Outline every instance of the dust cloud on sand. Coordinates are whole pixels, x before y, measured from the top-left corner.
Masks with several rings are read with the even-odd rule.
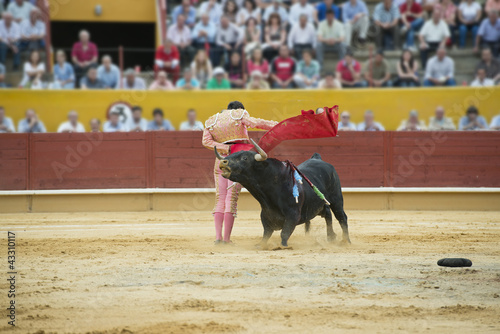
[[[420,212],[398,211],[348,211],[352,245],[327,244],[325,222],[318,218],[313,221],[311,235],[305,237],[303,225],[298,227],[289,241],[292,250],[258,250],[254,248],[262,233],[258,212],[240,212],[233,233],[234,246],[214,246],[211,215],[207,212],[185,212],[13,214],[0,215],[2,236],[0,246],[3,260],[6,253],[7,230],[16,230],[18,276],[17,325],[13,331],[5,317],[0,322],[0,332],[25,333],[353,333],[500,333],[500,212]],[[442,257],[466,257],[473,261],[472,268],[442,268],[435,264]],[[279,244],[279,231],[270,241],[270,249]],[[7,282],[1,279],[0,290],[6,292]],[[334,220],[334,229],[340,236],[340,229]],[[3,292],[0,301],[7,298]]]

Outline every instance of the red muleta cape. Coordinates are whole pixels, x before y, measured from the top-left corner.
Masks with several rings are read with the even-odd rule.
[[[316,114],[314,110],[301,111],[301,115],[289,118],[282,121],[264,134],[258,144],[264,151],[269,152],[283,141],[297,139],[306,139],[317,138],[336,137],[338,130],[338,106],[334,105],[332,108],[324,107],[324,112],[320,114]]]
[[[338,130],[338,106],[336,105],[331,108],[324,107],[324,112],[320,114],[316,114],[314,110],[301,111],[301,115],[283,120],[263,135],[258,144],[264,151],[269,152],[283,141],[297,139],[308,139],[317,138],[336,137]],[[231,146],[231,154],[240,151],[246,151],[253,150],[253,145],[249,144],[238,143]]]

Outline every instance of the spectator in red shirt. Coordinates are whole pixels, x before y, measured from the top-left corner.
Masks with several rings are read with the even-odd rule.
[[[166,38],[164,44],[156,49],[155,60],[155,64],[154,69],[156,74],[160,71],[164,71],[168,73],[171,77],[175,85],[180,73],[180,60],[179,52],[177,48],[170,39]]]
[[[97,65],[98,55],[98,50],[96,45],[90,41],[90,35],[88,31],[82,30],[79,34],[79,42],[74,43],[72,50],[72,60],[74,64],[75,76],[75,83],[78,89],[79,88],[80,80],[87,72],[90,67],[94,67]]]
[[[293,88],[293,77],[295,72],[296,64],[294,59],[290,55],[290,51],[287,45],[281,45],[279,51],[279,55],[272,61],[271,68],[271,73],[272,87],[275,88],[282,89]]]
[[[360,74],[361,70],[361,64],[353,58],[353,54],[351,50],[348,50],[345,55],[344,59],[339,62],[336,67],[336,74],[337,78],[341,83],[344,88],[356,88],[363,87]]]
[[[413,0],[406,0],[406,2],[401,5],[399,9],[401,14],[402,30],[403,34],[406,30],[407,35],[406,38],[406,47],[412,51],[416,51],[414,44],[415,33],[419,31],[422,26],[424,22],[423,15],[423,10],[420,4]]]

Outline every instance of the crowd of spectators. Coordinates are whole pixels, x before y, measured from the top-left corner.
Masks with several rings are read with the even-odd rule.
[[[172,11],[173,22],[168,31],[184,31],[185,39],[177,42],[170,35],[157,50],[156,61],[162,61],[166,54],[172,54],[176,62],[167,64],[173,82],[177,80],[176,73],[186,66],[196,66],[190,55],[200,51],[205,54],[201,57],[213,68],[211,85],[201,85],[201,88],[212,89],[245,88],[249,89],[286,88],[339,88],[376,87],[453,86],[457,84],[455,77],[455,62],[447,53],[447,48],[452,46],[464,49],[469,32],[474,51],[491,51],[493,61],[497,62],[500,43],[500,19],[498,15],[498,0],[489,0],[484,9],[475,0],[464,0],[457,6],[450,0],[431,1],[409,0],[384,0],[375,6],[373,13],[369,13],[367,5],[361,0],[350,0],[337,6],[332,0],[325,0],[318,2],[299,0],[292,4],[284,4],[281,0],[261,1],[248,0],[242,1],[225,0],[221,4],[214,0],[203,2],[199,7],[199,17],[197,22],[197,10],[189,0],[185,0]],[[374,26],[376,51],[363,65],[356,59],[352,42],[361,47],[367,43],[369,26]],[[327,52],[334,52],[340,60],[335,69],[333,83],[331,71],[324,71],[324,59]],[[384,56],[384,50],[401,49],[403,53],[394,70]],[[499,72],[486,73],[486,80],[473,79],[474,85],[497,84]],[[208,81],[205,71],[200,78],[195,71],[193,76],[200,81]],[[188,42],[191,51],[181,56]],[[186,17],[190,17],[192,25],[186,24]],[[403,45],[399,42],[406,35]],[[414,58],[419,51],[419,59]],[[423,74],[419,77],[420,68]]]
[[[474,130],[500,130],[500,115],[493,117],[489,125],[485,118],[479,114],[478,107],[470,106],[459,120],[458,127],[454,124],[453,120],[445,115],[445,110],[441,105],[435,108],[434,116],[430,117],[428,124],[420,118],[417,110],[411,110],[407,118],[402,121],[396,131],[422,131],[427,130],[431,131]],[[101,121],[95,117],[89,121],[89,132],[130,132],[153,131],[172,131],[176,129],[166,117],[161,108],[154,108],[150,121],[143,116],[143,109],[139,106],[133,106],[131,112],[131,117],[125,120],[120,118],[120,112],[116,110],[111,110],[106,121],[101,125]],[[363,121],[357,124],[351,122],[351,115],[349,111],[343,111],[340,115],[338,125],[338,131],[385,131],[385,127],[375,119],[374,111],[368,110],[363,114]],[[47,132],[44,124],[33,109],[27,109],[25,117],[18,122],[17,133],[42,133]],[[85,126],[78,121],[78,113],[72,109],[67,116],[67,121],[62,122],[59,126],[57,132],[61,133],[76,132],[86,132]],[[203,131],[205,126],[198,120],[196,110],[188,109],[186,116],[186,120],[180,124],[179,131]],[[4,108],[0,106],[0,133],[16,133],[16,127],[12,119],[6,115]]]
[[[419,118],[419,114],[417,110],[411,110],[407,119],[402,120],[396,131],[452,131],[457,129],[462,131],[471,130],[500,130],[500,115],[493,117],[489,125],[484,117],[479,114],[479,110],[474,106],[470,106],[466,111],[465,115],[459,119],[458,127],[454,124],[453,120],[445,115],[445,110],[441,105],[435,108],[434,116],[430,117],[427,126],[425,121]],[[383,125],[375,120],[373,111],[367,110],[364,114],[363,121],[358,124],[351,122],[351,114],[347,111],[343,111],[340,116],[338,126],[339,131],[384,131],[385,129]]]
[[[176,129],[166,117],[165,119],[163,110],[159,108],[155,108],[152,112],[152,117],[150,121],[143,117],[143,109],[139,106],[133,106],[131,112],[131,117],[125,121],[121,120],[119,111],[114,110],[110,111],[107,120],[101,124],[100,120],[96,118],[91,119],[89,123],[89,132],[129,132],[152,131],[172,131]],[[4,107],[0,106],[0,133],[15,133],[16,131],[20,133],[43,133],[47,132],[45,125],[33,109],[26,110],[24,119],[19,120],[17,127],[12,119],[6,115]],[[85,126],[78,121],[78,112],[72,109],[67,115],[67,121],[62,122],[57,129],[57,133],[67,133],[72,132],[81,133],[86,132]],[[204,126],[197,118],[197,112],[193,109],[188,109],[186,116],[186,120],[180,124],[179,130],[184,131],[200,131],[204,130]]]
[[[45,88],[60,89],[142,89],[161,90],[302,88],[307,89],[319,88],[326,89],[374,87],[455,86],[455,61],[446,53],[449,47],[464,48],[470,35],[473,50],[481,55],[481,61],[477,66],[471,84],[475,86],[498,85],[500,77],[498,62],[500,47],[500,0],[486,0],[484,7],[474,0],[381,0],[370,13],[364,0],[349,0],[338,5],[331,0],[311,1],[253,0],[205,0],[199,4],[191,0],[184,0],[170,11],[165,41],[156,50],[152,67],[154,75],[149,86],[130,68],[121,73],[108,54],[99,58],[98,46],[93,43],[89,32],[83,29],[68,58],[63,50],[57,50],[52,80],[44,82],[43,75],[46,71],[38,51],[44,49],[45,25],[37,8],[30,1],[12,0],[3,12],[0,22],[0,87],[4,87],[5,61],[9,53],[13,55],[13,68],[21,68],[19,53],[29,51],[28,61],[22,66],[24,76],[18,87],[37,89]],[[363,65],[356,58],[356,47],[362,48],[368,43],[370,27],[373,31],[376,51]],[[324,68],[325,53],[335,53],[339,59],[333,74]],[[384,50],[402,50],[401,58],[393,69],[384,55]]]

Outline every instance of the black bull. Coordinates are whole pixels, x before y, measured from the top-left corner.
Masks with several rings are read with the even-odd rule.
[[[332,227],[332,210],[341,227],[343,234],[343,242],[350,242],[348,231],[347,217],[343,208],[343,198],[339,179],[334,167],[330,164],[322,160],[320,155],[316,153],[308,160],[304,162],[297,167],[325,196],[330,206],[320,199],[309,185],[305,182],[298,184],[299,195],[298,204],[292,194],[292,190],[294,183],[293,174],[290,166],[276,159],[267,159],[267,154],[259,147],[253,143],[259,153],[244,151],[237,152],[224,158],[220,156],[215,147],[215,153],[220,162],[223,177],[239,183],[248,190],[261,206],[261,220],[264,228],[263,237],[260,246],[264,247],[274,231],[281,230],[281,247],[288,247],[288,241],[296,226],[305,223],[308,232],[311,219],[319,215],[326,220],[328,241],[333,242],[336,237]]]

